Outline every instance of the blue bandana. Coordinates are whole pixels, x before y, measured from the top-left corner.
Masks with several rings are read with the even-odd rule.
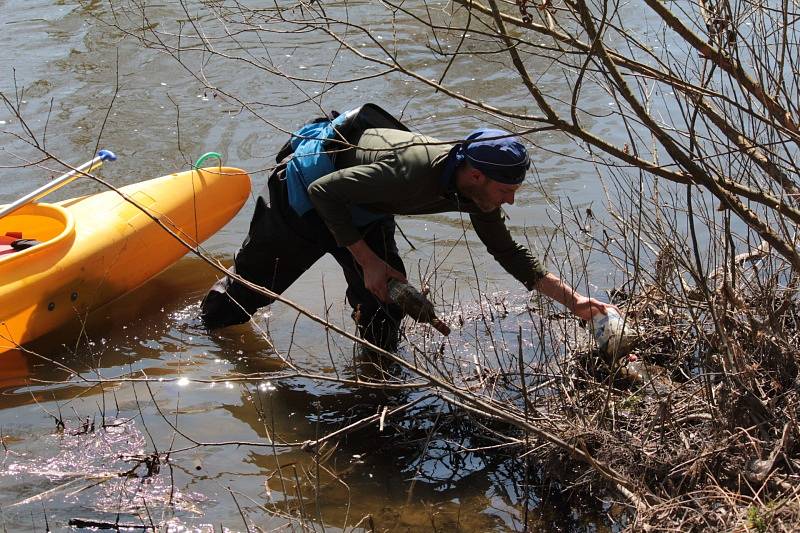
[[[472,167],[480,171],[488,177],[496,181],[508,184],[518,184],[522,182],[530,165],[530,161],[527,151],[518,138],[504,131],[496,129],[481,128],[472,132],[465,141],[454,146],[450,151],[443,175],[443,182],[450,183],[456,167],[464,161],[469,162]]]

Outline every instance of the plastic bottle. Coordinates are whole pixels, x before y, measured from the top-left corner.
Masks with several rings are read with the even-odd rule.
[[[621,315],[614,308],[609,308],[607,314],[598,313],[594,315],[591,326],[595,339],[600,350],[612,356],[618,357],[626,355],[632,348],[637,336],[635,332]]]
[[[449,327],[437,317],[432,303],[414,287],[408,284],[395,279],[390,279],[388,283],[389,293],[392,300],[402,308],[403,312],[418,322],[428,323],[444,335],[449,335],[451,331]]]

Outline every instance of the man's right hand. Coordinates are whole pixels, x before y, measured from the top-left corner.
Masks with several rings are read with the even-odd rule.
[[[385,303],[392,303],[389,293],[388,286],[388,280],[394,278],[406,282],[405,276],[382,260],[378,258],[376,262],[368,264],[367,266],[362,266],[364,273],[364,281],[366,288],[380,300]]]
[[[347,247],[350,251],[363,270],[365,287],[383,303],[391,303],[391,298],[389,297],[388,284],[388,279],[397,279],[407,283],[406,277],[400,272],[393,268],[375,254],[363,240],[360,240]]]

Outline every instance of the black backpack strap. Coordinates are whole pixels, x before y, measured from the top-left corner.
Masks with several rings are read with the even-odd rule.
[[[380,128],[395,129],[405,131],[411,131],[408,127],[397,119],[392,115],[377,105],[372,103],[367,103],[347,114],[352,115],[336,130],[348,144],[357,144],[358,140],[363,132],[367,129],[374,128]]]
[[[371,103],[367,103],[352,111],[348,112],[349,116],[342,125],[337,128],[338,140],[355,145],[365,130],[372,128],[384,128],[411,131],[408,127],[378,105]],[[281,147],[276,156],[276,163],[280,163],[293,153],[291,138]],[[333,110],[330,117],[319,117],[306,123],[305,125],[312,124],[335,119],[341,114]],[[327,150],[335,149],[330,141],[324,145]]]

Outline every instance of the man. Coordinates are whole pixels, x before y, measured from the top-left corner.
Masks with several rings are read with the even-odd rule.
[[[289,151],[294,150],[292,158],[277,168],[269,180],[270,206],[259,196],[248,236],[235,259],[234,271],[249,281],[280,294],[327,252],[341,265],[348,285],[346,295],[363,338],[388,349],[395,349],[402,311],[389,300],[387,284],[391,277],[405,281],[405,270],[396,248],[394,215],[426,214],[456,211],[469,214],[472,226],[491,255],[530,291],[534,289],[566,306],[575,315],[587,321],[614,306],[582,296],[557,277],[547,272],[528,250],[514,241],[507,229],[500,209],[503,204],[513,204],[530,163],[527,151],[517,138],[502,130],[478,129],[455,146],[413,133],[376,106],[366,105],[334,120],[309,124],[294,135]],[[246,322],[258,308],[273,302],[227,277],[215,284],[202,303],[202,319],[209,329]],[[330,137],[341,137],[346,143],[331,144]]]

